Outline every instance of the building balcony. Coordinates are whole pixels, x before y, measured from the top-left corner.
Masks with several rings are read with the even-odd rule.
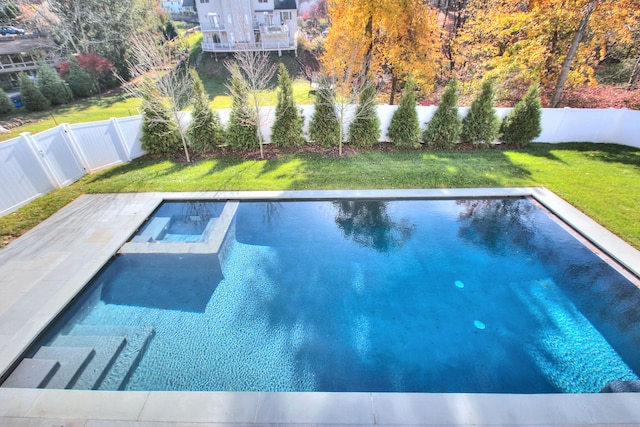
[[[201,31],[204,32],[226,32],[226,29],[224,24],[220,24],[215,26],[209,23],[205,24],[201,24]]]
[[[259,25],[258,28],[261,34],[289,34],[289,29],[286,25],[276,26]]]
[[[263,40],[257,43],[208,43],[203,42],[201,46],[204,53],[205,52],[230,53],[238,51],[279,51],[295,50],[297,47],[297,42],[286,39],[284,40]]]

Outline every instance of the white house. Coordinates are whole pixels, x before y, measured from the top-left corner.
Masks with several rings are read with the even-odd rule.
[[[195,14],[195,7],[194,2],[197,0],[172,0],[168,1],[162,1],[162,7],[164,11],[170,14],[179,14],[177,15],[186,14]]]
[[[199,20],[203,36],[202,47],[203,52],[233,52],[239,50],[283,51],[296,49],[297,15],[297,0],[196,0]]]

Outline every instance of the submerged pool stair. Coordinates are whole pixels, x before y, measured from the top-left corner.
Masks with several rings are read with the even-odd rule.
[[[2,387],[95,390],[122,390],[138,364],[154,334],[154,328],[150,326],[130,327],[77,325],[66,335],[60,335],[48,345],[42,347],[30,358],[24,358],[18,366],[4,383]]]

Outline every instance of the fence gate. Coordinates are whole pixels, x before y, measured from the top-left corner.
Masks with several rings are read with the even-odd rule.
[[[36,148],[43,157],[44,161],[55,178],[60,187],[68,185],[76,181],[86,174],[87,172],[81,162],[81,155],[73,144],[71,140],[67,135],[63,127],[58,127],[45,131],[31,137]]]

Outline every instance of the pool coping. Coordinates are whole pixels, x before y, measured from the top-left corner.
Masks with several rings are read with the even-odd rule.
[[[408,425],[488,425],[541,424],[548,425],[627,424],[640,423],[640,393],[515,395],[496,394],[363,393],[138,392],[112,392],[0,388],[0,425],[26,423],[37,419],[70,421],[84,426],[115,425],[118,420],[123,426],[184,423]],[[547,189],[539,187],[519,188],[382,190],[269,191],[105,194],[82,196],[0,251],[0,303],[0,346],[0,373],[5,373],[30,343],[103,265],[108,261],[163,200],[221,199],[226,200],[299,200],[349,198],[356,199],[426,199],[531,196],[587,239],[640,278],[640,252]]]

